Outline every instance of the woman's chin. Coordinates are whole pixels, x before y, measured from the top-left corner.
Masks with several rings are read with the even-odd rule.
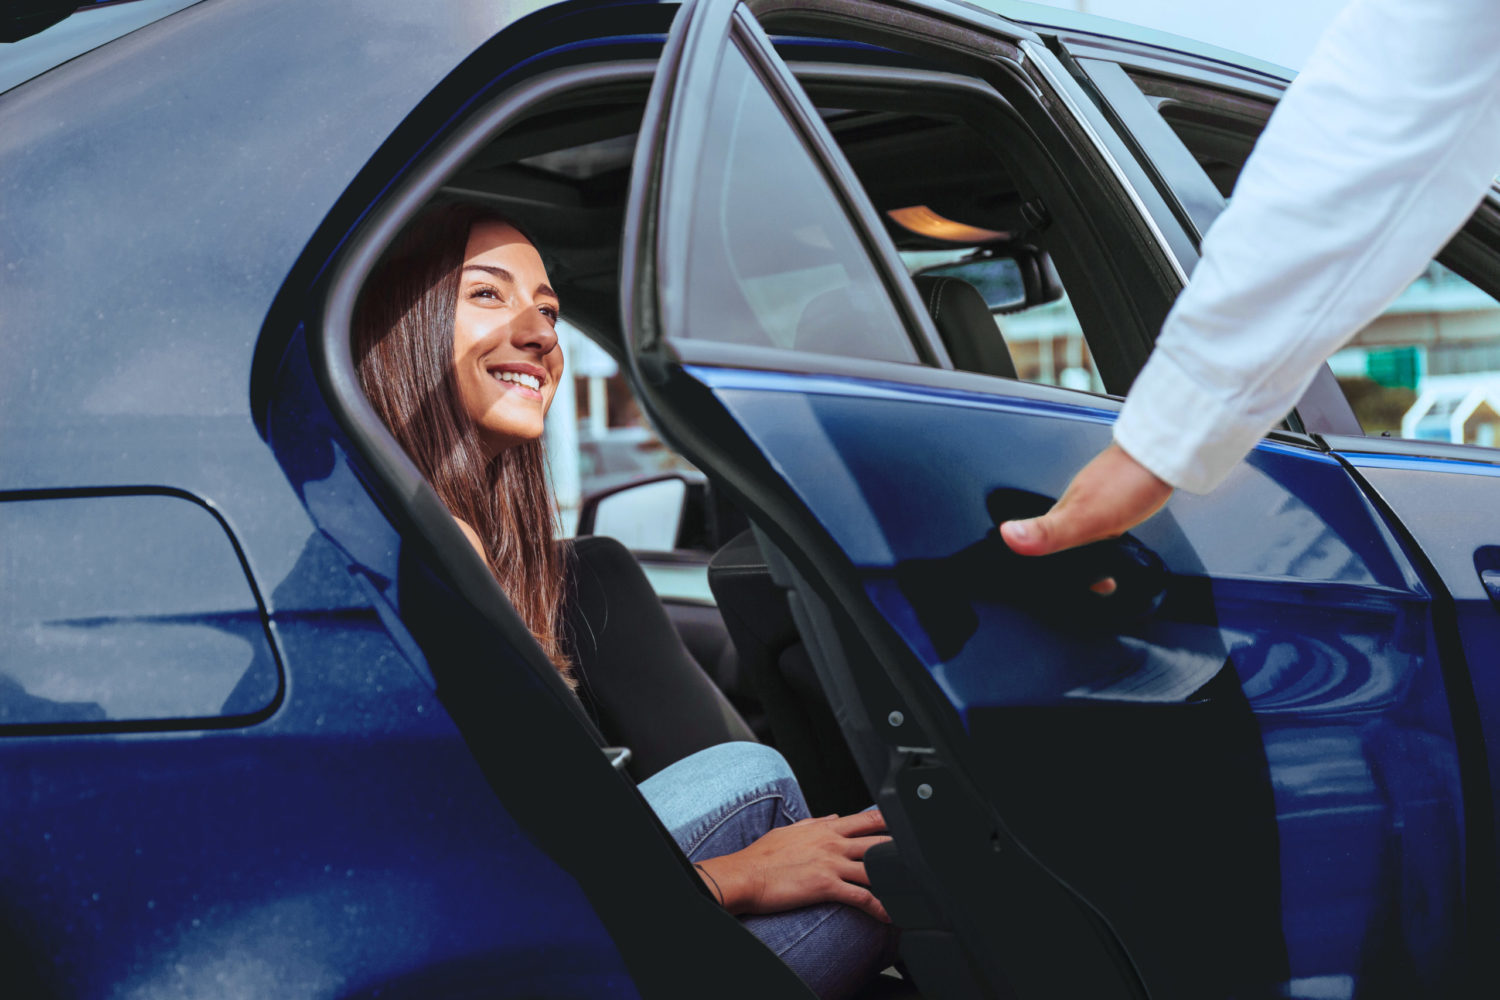
[[[512,423],[502,427],[482,425],[480,434],[486,453],[492,458],[507,450],[538,440],[542,437],[544,426],[539,420],[534,426],[518,426]]]

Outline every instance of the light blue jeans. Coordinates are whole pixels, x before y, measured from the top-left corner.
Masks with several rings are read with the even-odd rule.
[[[779,752],[756,743],[736,742],[709,747],[677,762],[644,781],[638,788],[691,862],[738,852],[772,829],[808,817],[808,809],[791,770]],[[825,1000],[849,996],[894,957],[894,930],[851,906],[829,902],[774,914],[744,916],[740,920]]]

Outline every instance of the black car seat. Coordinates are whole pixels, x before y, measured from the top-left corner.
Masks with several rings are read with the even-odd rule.
[[[977,288],[962,279],[948,276],[918,275],[913,280],[956,368],[960,370],[1009,378],[1017,378],[1017,370],[998,323]]]
[[[975,286],[957,277],[920,274],[912,280],[953,362],[958,370],[1016,379],[1017,370],[997,320]],[[890,322],[842,286],[813,297],[800,314],[795,339],[796,349],[834,355],[869,358],[873,339],[868,332]]]
[[[718,550],[709,563],[709,583],[744,670],[760,698],[771,730],[772,741],[792,767],[813,815],[846,814],[865,808],[871,801],[790,614],[785,593],[772,583],[767,566],[751,530],[746,530]]]
[[[730,741],[757,741],[751,729],[686,648],[636,559],[618,540],[603,536],[582,536],[563,543],[568,570],[565,630],[579,685],[577,693],[608,742],[631,749],[627,772],[639,782],[674,762],[707,747]]]

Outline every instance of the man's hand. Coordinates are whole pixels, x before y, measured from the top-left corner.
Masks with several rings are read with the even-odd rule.
[[[1002,537],[1011,549],[1022,555],[1039,556],[1118,536],[1146,520],[1164,505],[1173,492],[1172,487],[1148,470],[1117,445],[1113,443],[1077,473],[1061,498],[1047,514],[1036,518],[1005,522],[999,526]]]
[[[849,904],[888,924],[889,916],[868,888],[869,882],[862,860],[867,849],[888,840],[880,811],[874,809],[850,815],[809,818],[772,830],[741,851],[699,862],[720,890],[725,908],[732,913],[774,913],[827,901]]]

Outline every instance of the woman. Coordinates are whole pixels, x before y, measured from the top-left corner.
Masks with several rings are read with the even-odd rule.
[[[562,639],[563,562],[553,541],[553,514],[541,443],[544,421],[564,368],[555,328],[560,304],[537,249],[512,223],[472,205],[431,207],[412,223],[365,286],[355,317],[356,355],[362,387],[384,422],[436,490],[562,677],[576,687]],[[885,911],[869,890],[862,860],[866,849],[887,839],[879,812],[811,818],[790,770],[776,751],[752,743],[728,743],[693,754],[647,779],[639,788],[715,896],[824,997],[845,996],[888,960],[892,938]]]

